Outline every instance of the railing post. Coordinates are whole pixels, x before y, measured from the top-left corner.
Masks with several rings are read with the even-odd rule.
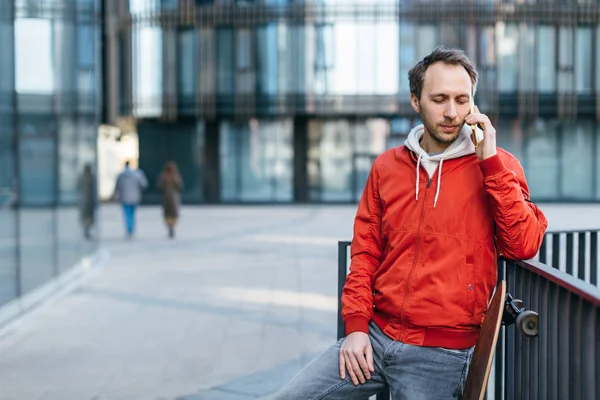
[[[580,232],[578,236],[579,240],[578,247],[578,278],[585,281],[585,274],[586,252],[586,232]]]
[[[598,284],[597,273],[598,275],[598,231],[590,232],[590,284],[597,286]]]
[[[343,320],[341,316],[342,302],[341,302],[343,287],[345,283],[347,266],[347,242],[339,241],[338,244],[338,313],[337,334],[337,338],[339,339],[345,336],[345,325]]]
[[[552,235],[552,263],[551,267],[556,268],[554,269],[559,269],[560,265],[560,243],[561,237],[560,233],[555,233],[553,234]]]
[[[543,237],[539,252],[539,261],[544,264],[546,264],[547,256],[547,242],[548,234],[545,234]]]
[[[574,275],[573,267],[574,243],[574,234],[572,233],[567,233],[566,236],[566,272],[570,275]]]

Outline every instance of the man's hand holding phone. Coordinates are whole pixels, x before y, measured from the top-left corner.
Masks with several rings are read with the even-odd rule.
[[[354,385],[362,384],[371,378],[371,373],[374,372],[373,357],[373,350],[370,342],[369,335],[363,332],[352,332],[344,340],[340,348],[339,356],[340,378],[345,380],[346,370]]]
[[[480,160],[484,160],[497,154],[496,147],[496,131],[489,119],[486,115],[480,113],[479,109],[474,105],[472,105],[471,112],[465,119],[465,122],[470,125],[473,130],[471,137],[476,148],[476,154]],[[477,133],[475,129],[477,125],[481,125],[483,132],[483,138],[477,137]]]

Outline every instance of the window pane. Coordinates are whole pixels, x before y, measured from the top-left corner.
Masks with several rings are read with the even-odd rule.
[[[89,25],[81,25],[78,29],[79,33],[77,38],[78,44],[78,70],[77,85],[81,94],[91,94],[95,92],[95,79],[96,57],[96,52],[97,48],[96,43],[96,27]]]
[[[161,0],[129,0],[129,7],[131,14],[135,15],[138,14],[142,14],[149,13],[155,11],[159,11],[161,6]]]
[[[416,60],[420,60],[431,53],[436,47],[440,44],[438,38],[438,27],[431,25],[419,25],[416,30],[417,32],[416,41],[417,39],[416,54]]]
[[[61,206],[56,210],[58,265],[59,270],[65,270],[75,264],[80,256],[80,244],[82,236],[78,216],[79,195],[78,191],[79,171],[77,150],[78,144],[77,131],[75,121],[72,117],[65,116],[59,121],[58,138],[58,202]]]
[[[571,92],[573,89],[573,68],[574,60],[573,43],[574,45],[573,36],[573,29],[569,27],[559,27],[559,41],[558,64],[559,68],[558,83],[558,92]]]
[[[178,32],[178,54],[179,58],[178,67],[178,90],[181,100],[188,102],[193,99],[195,92],[195,77],[196,73],[195,68],[195,31],[191,29]]]
[[[51,94],[55,91],[55,83],[54,78],[55,74],[52,41],[52,21],[41,19],[16,19],[15,24],[16,80],[16,90],[20,93]]]
[[[220,129],[221,141],[220,145],[221,163],[221,201],[292,201],[293,157],[292,134],[292,120],[259,121],[254,119],[246,123],[239,123],[227,121],[222,122]]]
[[[408,72],[414,65],[416,61],[415,36],[413,25],[409,22],[402,22],[399,27],[399,52],[398,56],[399,60],[399,87],[400,93],[408,94],[410,91],[408,77]]]
[[[364,94],[396,94],[398,90],[399,54],[399,27],[397,22],[368,23],[344,22],[339,22],[335,24],[319,25],[315,27],[314,62],[314,78],[313,89],[315,93],[322,94],[330,93],[343,95]]]
[[[287,55],[282,57],[281,62],[287,65],[286,71],[287,75],[286,80],[288,89],[290,93],[306,93],[306,86],[307,76],[311,76],[314,68],[308,64],[311,57],[311,52],[307,42],[307,33],[312,28],[299,25],[287,26]]]
[[[539,26],[538,31],[537,56],[538,61],[537,66],[538,70],[537,77],[537,87],[539,93],[553,93],[556,89],[556,31],[554,27],[548,26]]]
[[[522,162],[524,161],[523,152],[523,141],[524,137],[522,120],[517,119],[500,118],[497,129],[497,146],[502,148],[509,152]]]
[[[593,198],[592,187],[592,168],[593,150],[592,143],[593,126],[591,121],[586,122],[582,121],[563,123],[561,164],[562,168],[562,182],[561,193],[556,194],[565,198],[571,198],[585,200],[589,200]],[[574,163],[570,160],[578,160]]]
[[[248,165],[242,167],[242,199],[252,201],[292,201],[293,160],[292,129],[292,120],[268,121],[262,121],[252,120],[249,125],[250,129],[250,149],[248,161]]]
[[[559,169],[559,161],[557,155],[558,144],[557,137],[557,125],[556,121],[545,121],[540,119],[530,125],[526,148],[525,150],[527,166],[526,175],[532,198],[537,199],[555,199],[559,190],[557,180]]]
[[[20,246],[19,250],[21,265],[20,283],[22,292],[25,293],[37,287],[54,276],[55,249],[54,245],[55,235],[54,212],[55,191],[56,179],[55,172],[56,157],[55,141],[57,128],[55,120],[45,117],[21,116],[19,120],[19,164],[21,181],[20,194],[21,203],[20,216]]]
[[[309,198],[316,201],[351,201],[353,196],[352,189],[352,157],[353,151],[350,122],[346,120],[336,121],[309,121],[308,173],[310,193]]]
[[[239,196],[239,179],[240,170],[239,166],[240,158],[238,142],[240,135],[238,131],[240,127],[230,122],[226,121],[221,123],[220,128],[220,139],[219,143],[220,147],[220,179],[221,201],[235,201]]]
[[[54,201],[54,192],[56,177],[54,173],[55,157],[55,148],[56,126],[55,121],[44,118],[24,117],[19,118],[19,165],[21,177],[20,199],[22,204],[28,206],[51,206]]]
[[[238,29],[236,32],[236,70],[235,87],[237,93],[245,93],[243,94],[253,93],[256,85],[255,77],[253,38],[250,29]]]
[[[535,56],[535,28],[531,26],[521,25],[519,39],[519,52],[520,56],[519,59],[520,63],[519,72],[520,70],[519,79],[519,90],[529,92],[533,92],[535,89],[535,83],[536,71],[535,67],[536,63]]]
[[[13,207],[16,198],[15,187],[13,141],[13,115],[11,110],[0,108],[0,306],[15,298],[18,292],[17,282],[16,235],[16,213]],[[0,55],[6,55],[6,59],[0,56],[0,70],[5,60],[11,60],[12,55],[3,54],[11,47],[0,48]],[[7,88],[0,83],[0,94]],[[2,33],[0,29],[0,41],[2,41]],[[0,75],[0,82],[4,79]]]
[[[259,93],[264,94],[273,95],[277,94],[278,88],[278,48],[277,43],[278,35],[277,28],[274,24],[264,27],[257,28],[257,51],[258,89]]]
[[[592,29],[588,28],[577,28],[575,65],[576,69],[575,71],[576,89],[578,93],[592,93],[592,70],[593,62],[592,57],[593,53],[592,44]]]
[[[496,26],[497,49],[498,59],[498,66],[497,70],[498,76],[498,88],[499,92],[516,92],[518,81],[518,63],[517,59],[518,53],[518,29],[516,25],[512,24],[505,24],[500,22]]]
[[[162,35],[161,28],[142,26],[134,30],[133,35],[133,82],[134,104],[134,113],[139,116],[159,116],[162,112],[162,88],[163,84],[162,73]]]
[[[398,74],[399,68],[399,49],[400,45],[399,38],[399,26],[397,22],[383,22],[375,25],[375,31],[374,46],[376,49],[375,65],[376,77],[374,91],[377,94],[396,94],[399,88],[399,78]]]
[[[496,98],[497,82],[497,58],[494,26],[487,26],[485,27],[475,28],[472,32],[470,29],[469,33],[473,32],[479,38],[479,53],[480,59],[478,88],[479,95],[477,100],[481,108],[485,109],[490,107],[490,103]]]
[[[220,94],[234,94],[234,46],[233,33],[232,29],[227,28],[217,29],[217,92]]]
[[[199,74],[200,84],[199,92],[205,95],[215,93],[216,79],[215,64],[219,65],[215,61],[216,57],[215,50],[215,32],[213,29],[205,28],[199,31],[199,65],[198,69],[203,72]]]
[[[353,192],[354,200],[358,201],[361,196],[374,160],[378,156],[385,151],[390,131],[390,122],[384,119],[369,119],[363,122],[358,122],[355,124],[353,165],[354,169],[354,181]]]
[[[314,32],[314,72],[313,91],[317,94],[325,94],[335,92],[335,84],[332,80],[335,67],[335,63],[338,57],[335,52],[336,46],[336,39],[335,35],[337,28],[335,30],[332,24],[316,26]],[[348,69],[348,74],[352,75],[352,70]],[[355,47],[350,44],[350,51]],[[338,29],[345,29],[343,26]],[[346,24],[346,29],[348,25]]]

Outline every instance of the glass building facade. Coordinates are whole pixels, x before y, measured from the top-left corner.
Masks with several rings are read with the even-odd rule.
[[[93,0],[53,0],[39,1],[17,0],[0,2],[0,307],[31,293],[69,269],[95,250],[95,194],[96,140],[102,102],[99,93],[101,75],[100,30],[100,2]],[[89,226],[87,239],[84,226]]]
[[[186,185],[183,200],[189,203],[215,202],[357,202],[373,159],[385,149],[402,144],[411,127],[420,122],[409,104],[408,69],[438,45],[461,46],[476,64],[481,75],[475,104],[492,119],[497,129],[499,144],[522,160],[535,201],[600,201],[600,132],[599,117],[600,68],[598,4],[595,0],[413,0],[216,1],[182,0],[106,1],[109,117],[113,122],[121,118],[136,119],[140,146],[140,166],[154,183],[164,162],[172,159],[180,166]],[[158,192],[152,189],[146,199],[158,202]]]

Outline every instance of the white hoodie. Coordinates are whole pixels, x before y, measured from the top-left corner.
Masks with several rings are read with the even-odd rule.
[[[416,169],[416,200],[418,200],[419,190],[419,166],[423,167],[431,180],[436,168],[439,164],[437,187],[434,202],[434,208],[436,206],[441,186],[441,178],[443,161],[456,158],[475,153],[475,147],[470,138],[471,132],[471,127],[465,123],[456,139],[452,144],[441,153],[437,154],[431,156],[420,147],[420,140],[424,132],[424,127],[422,124],[413,128],[405,141],[406,147],[416,153],[418,157]]]

